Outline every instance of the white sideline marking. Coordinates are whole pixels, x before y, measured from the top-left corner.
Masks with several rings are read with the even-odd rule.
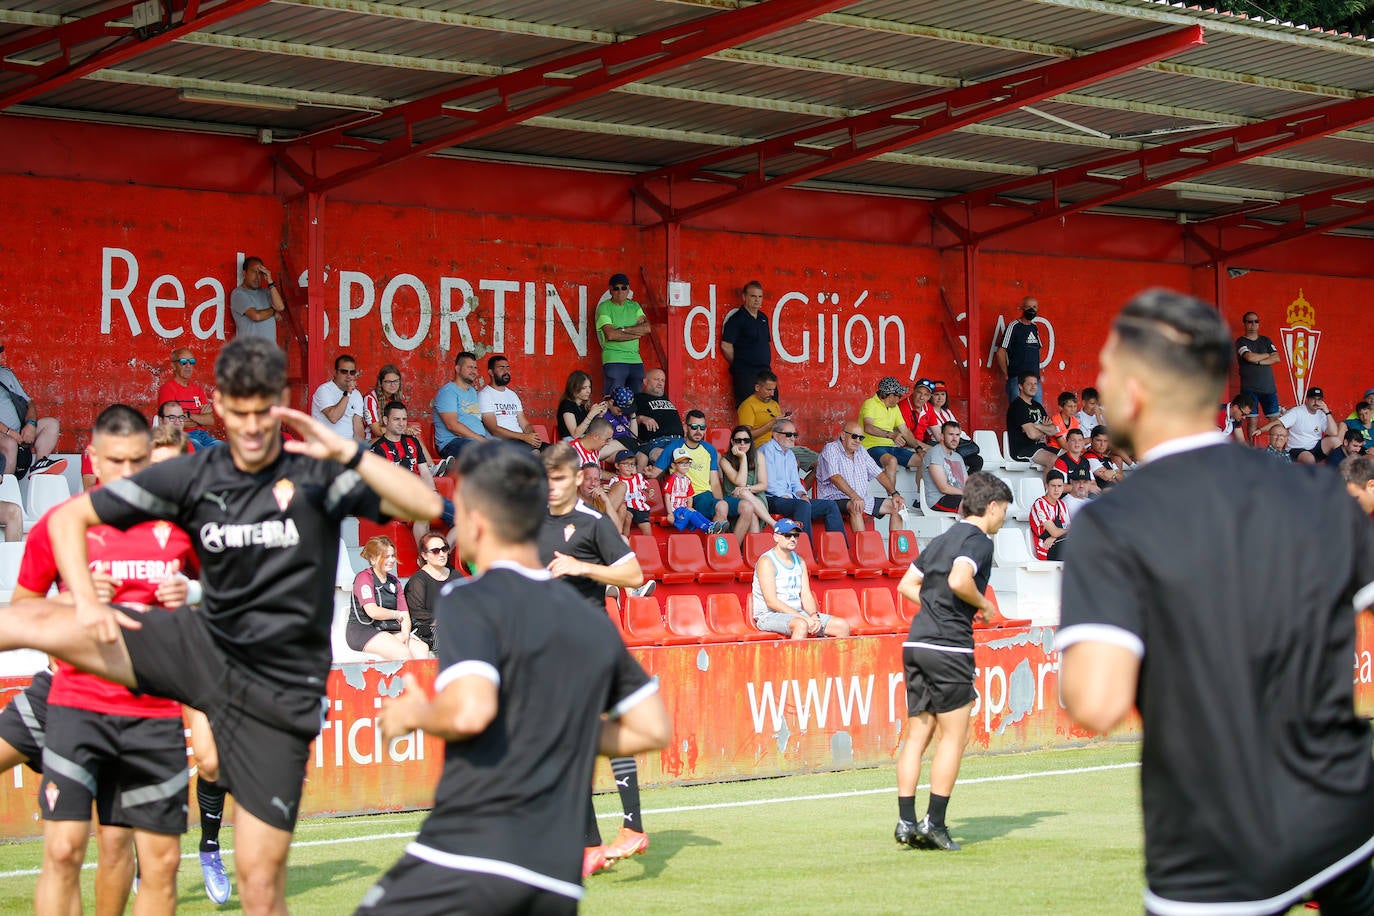
[[[879,794],[889,794],[895,791],[893,786],[876,789],[757,799],[739,801],[677,806],[645,810],[642,814],[653,815],[797,802],[855,797]],[[989,783],[1017,781],[1042,777],[1076,775],[1124,769],[1139,768],[1139,762],[1115,764],[963,779],[958,782],[960,786]],[[416,831],[408,831],[310,841],[293,841],[292,848],[338,845],[396,839],[410,839],[416,835]],[[39,868],[0,872],[0,879],[35,876],[39,875]],[[601,819],[622,818],[623,814],[617,811],[598,814]],[[199,852],[181,855],[183,860],[198,860]],[[222,857],[233,857],[233,849],[222,849]],[[95,863],[83,863],[83,870],[94,869]],[[919,788],[927,789],[929,784],[922,784]]]

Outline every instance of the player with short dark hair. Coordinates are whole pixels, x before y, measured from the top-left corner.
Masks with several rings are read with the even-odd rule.
[[[543,524],[547,497],[544,468],[527,452],[494,442],[467,447],[459,458],[454,529],[463,555],[474,562],[480,575],[445,585],[438,602],[439,629],[463,638],[442,640],[433,700],[406,674],[404,694],[383,704],[379,723],[386,740],[419,728],[448,742],[434,808],[404,856],[363,898],[358,914],[435,914],[574,913],[582,893],[578,860],[579,839],[595,753],[622,756],[663,747],[669,737],[669,720],[654,683],[631,657],[605,613],[543,567],[535,540]]]
[[[285,355],[268,340],[240,337],[223,347],[216,366],[215,412],[226,429],[226,446],[176,458],[76,498],[55,510],[50,524],[59,570],[71,589],[75,609],[39,599],[0,617],[0,649],[27,647],[43,650],[94,674],[152,695],[169,697],[206,712],[217,739],[221,780],[238,801],[236,861],[242,904],[246,912],[280,912],[285,910],[285,866],[296,819],[310,743],[318,733],[331,658],[330,635],[340,522],[345,516],[431,518],[443,511],[440,498],[412,474],[283,404]],[[123,528],[162,518],[192,533],[202,572],[203,608],[136,617],[98,601],[87,567],[86,530],[101,522]],[[303,438],[283,444],[281,423],[286,422]]]
[[[993,537],[1002,526],[1013,497],[1006,483],[988,472],[974,472],[966,479],[960,511],[961,521],[931,541],[905,573],[897,588],[901,595],[920,606],[902,648],[907,689],[907,717],[904,739],[897,762],[899,820],[893,835],[899,844],[909,847],[957,851],[962,847],[950,837],[944,818],[969,734],[972,705],[975,701],[973,619],[981,612],[990,622],[1002,619],[985,593],[993,564]],[[932,763],[929,806],[925,817],[918,821],[915,814],[915,794],[919,783],[922,758],[938,725],[942,735]]]
[[[600,615],[605,615],[604,602],[607,586],[634,590],[645,582],[636,554],[629,548],[610,518],[587,506],[578,496],[580,463],[577,453],[568,443],[555,443],[542,454],[548,485],[547,511],[538,539],[539,556],[555,577],[566,579]],[[587,813],[584,876],[600,870],[616,859],[643,853],[650,845],[642,821],[636,763],[633,757],[616,757],[610,762],[624,813],[624,823],[613,843],[603,846],[590,797],[587,802]]]
[[[1108,732],[1139,707],[1144,731],[1141,774],[1148,912],[1159,914],[1273,914],[1310,895],[1328,913],[1374,913],[1374,763],[1369,725],[1355,714],[1350,662],[1355,650],[1355,614],[1374,602],[1374,528],[1328,471],[1280,466],[1254,450],[1233,447],[1215,424],[1215,411],[1229,371],[1231,344],[1226,327],[1215,308],[1177,292],[1158,290],[1144,292],[1121,309],[1101,353],[1098,383],[1116,442],[1141,457],[1139,468],[1107,497],[1089,504],[1076,516],[1064,571],[1062,623],[1054,641],[1061,652],[1061,696],[1072,719],[1093,731]],[[1302,518],[1319,537],[1295,538],[1275,518]],[[1236,493],[1263,493],[1263,501],[1236,500]]]

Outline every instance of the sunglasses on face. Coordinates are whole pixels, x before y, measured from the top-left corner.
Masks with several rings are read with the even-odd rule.
[[[180,365],[185,366],[195,366],[197,361],[194,357],[191,358],[180,358],[175,361]]]
[[[794,438],[797,434],[793,431],[775,431],[773,435],[776,437],[781,437]]]
[[[165,422],[185,422],[186,418],[185,414],[178,414],[176,415],[167,415],[162,418]]]
[[[708,427],[704,424],[688,424],[688,429],[699,430],[704,430]]]
[[[844,434],[852,440],[858,441],[863,439],[863,434],[859,433],[850,433],[848,432]]]
[[[344,375],[352,376],[356,376],[360,374],[360,370],[354,369],[338,369],[337,372]]]
[[[730,441],[734,444],[750,444],[753,440],[749,438],[734,438]]]
[[[626,285],[615,285],[611,287],[611,291],[628,291],[630,288]]]
[[[435,547],[427,549],[426,552],[433,555],[438,555],[450,553],[449,547],[445,546],[440,547]]]
[[[792,533],[781,534],[777,535],[783,538],[795,540],[799,539],[799,532],[790,532]]]

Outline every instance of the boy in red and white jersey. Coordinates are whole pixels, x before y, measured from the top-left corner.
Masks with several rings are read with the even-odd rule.
[[[1067,481],[1061,473],[1051,470],[1046,479],[1046,494],[1033,503],[1030,513],[1030,524],[1035,557],[1040,560],[1062,560],[1062,546],[1066,537],[1069,523],[1066,509],[1061,499]]]
[[[613,505],[625,507],[620,516],[622,521],[621,534],[627,536],[631,533],[632,527],[637,527],[640,532],[646,535],[652,534],[650,519],[649,484],[646,477],[637,471],[635,452],[628,450],[619,451],[615,457],[615,475],[610,482],[608,497]]]

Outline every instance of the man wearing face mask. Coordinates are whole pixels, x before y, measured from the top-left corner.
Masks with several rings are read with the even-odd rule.
[[[1007,377],[1006,390],[1008,403],[1014,401],[1019,395],[1018,377],[1025,372],[1041,376],[1041,343],[1035,321],[1038,311],[1038,300],[1031,295],[1022,300],[1020,318],[1007,326],[996,356],[997,365]],[[1033,398],[1036,403],[1042,404],[1040,392],[1044,386],[1042,377],[1041,384]]]

